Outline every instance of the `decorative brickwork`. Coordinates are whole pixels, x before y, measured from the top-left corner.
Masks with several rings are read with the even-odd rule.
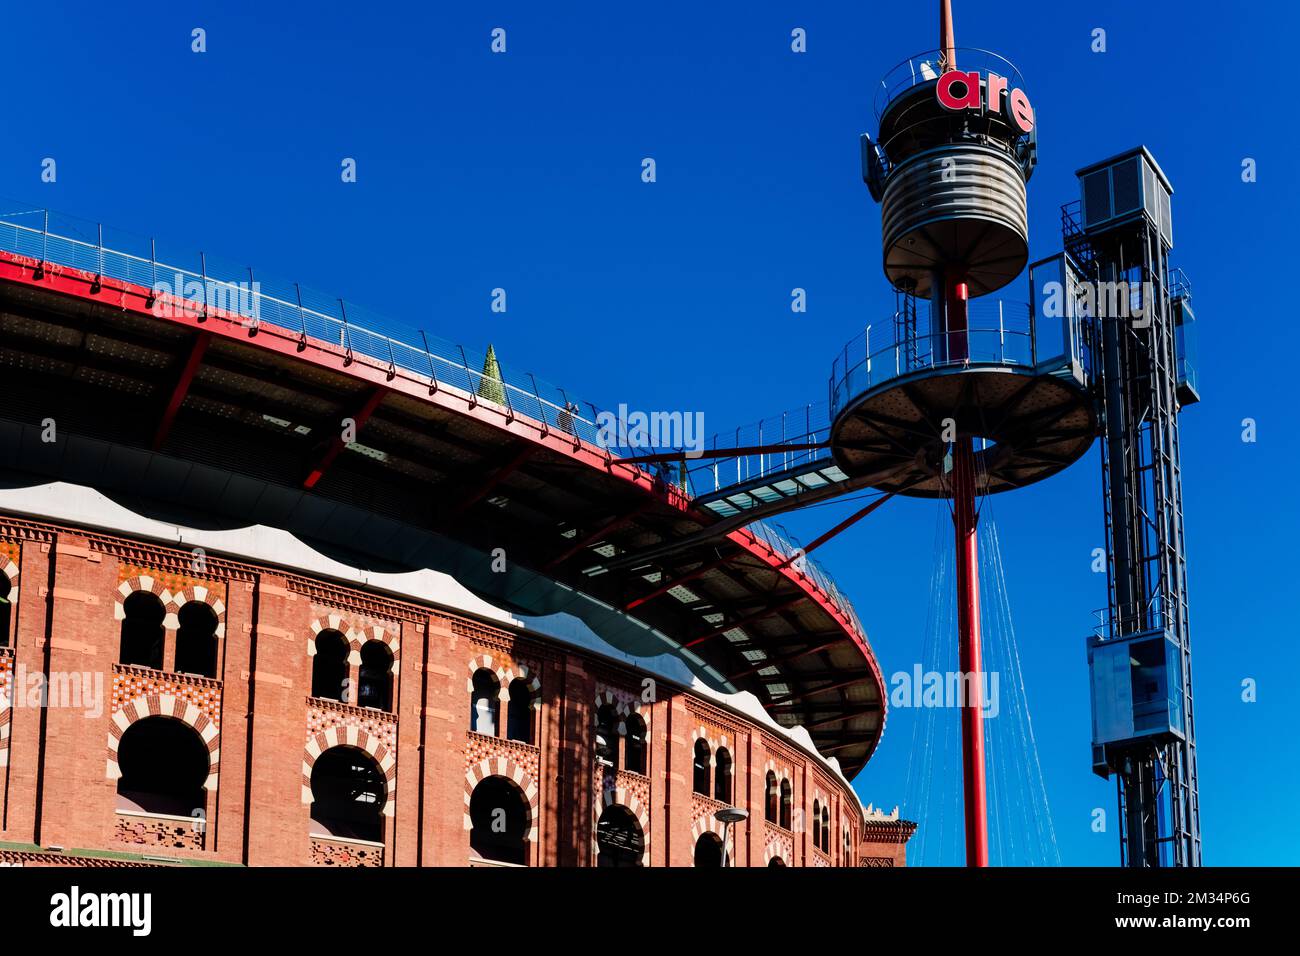
[[[593,866],[599,851],[596,839],[598,821],[603,810],[612,804],[626,807],[636,817],[641,828],[643,841],[642,866],[648,866],[650,861],[651,817],[648,809],[651,805],[649,777],[625,771],[612,771],[609,767],[597,766],[594,776],[592,831],[592,860]]]
[[[398,627],[393,622],[380,621],[357,614],[350,614],[331,609],[312,606],[313,618],[310,624],[310,633],[307,639],[307,651],[309,658],[316,655],[316,637],[324,630],[335,630],[342,634],[349,644],[349,664],[360,665],[362,646],[368,641],[377,640],[387,645],[393,657],[394,665],[400,660],[400,643]]]
[[[465,777],[464,802],[464,828],[467,833],[473,828],[470,813],[470,804],[473,791],[482,780],[492,776],[499,776],[514,782],[522,791],[528,807],[528,832],[525,839],[530,843],[535,843],[538,837],[540,810],[540,797],[535,774],[531,774],[506,757],[496,756],[468,766]],[[470,733],[474,738],[483,736]],[[467,747],[467,763],[470,749]],[[490,741],[495,738],[483,738]]]
[[[21,555],[21,545],[16,541],[0,540],[0,573],[8,579],[10,586],[8,600],[12,608],[17,608],[19,604],[19,582]],[[7,643],[12,647],[12,634],[0,634],[0,646]],[[16,626],[15,615],[11,614],[9,621],[10,630]]]
[[[124,601],[135,591],[146,591],[158,597],[165,610],[164,627],[172,632],[179,628],[178,612],[183,605],[192,601],[199,601],[211,607],[217,621],[215,636],[219,641],[225,637],[225,585],[188,576],[123,564],[119,566],[119,584],[114,604],[115,619],[121,621],[125,619]]]
[[[13,673],[14,651],[9,648],[0,648],[0,770],[8,765],[8,748],[11,729],[11,715],[14,690],[13,685],[14,677]]]
[[[793,866],[793,839],[790,833],[771,823],[764,823],[765,854],[764,859],[765,864],[770,864],[773,858],[780,858],[786,866]]]
[[[691,830],[691,843],[692,849],[703,834],[707,832],[715,834],[721,841],[724,837],[724,830],[727,830],[726,837],[726,855],[729,860],[735,860],[735,827],[727,828],[713,816],[713,810],[704,814],[697,816]]]
[[[109,727],[106,775],[108,779],[115,780],[121,776],[117,755],[121,737],[132,723],[150,716],[166,716],[178,719],[190,726],[200,735],[209,752],[209,773],[204,789],[214,794],[218,781],[219,751],[220,682],[114,664],[114,687],[112,717]]]
[[[310,805],[313,801],[311,786],[311,774],[313,766],[321,754],[335,747],[346,746],[360,749],[374,758],[386,780],[385,801],[381,814],[391,818],[395,812],[396,779],[397,771],[395,750],[385,745],[381,736],[374,735],[362,728],[359,722],[349,722],[346,715],[339,715],[346,718],[307,738],[302,767],[301,796],[303,805]],[[389,735],[390,741],[395,733],[395,724],[390,728],[381,725],[380,729]],[[363,714],[372,713],[362,709]]]
[[[495,656],[491,653],[480,653],[471,658],[468,663],[467,692],[472,694],[474,690],[473,678],[478,671],[485,669],[492,672],[497,677],[499,688],[498,698],[504,703],[508,703],[510,698],[510,684],[516,679],[525,680],[530,694],[530,705],[535,710],[540,710],[542,703],[540,679],[535,670],[524,663],[511,660],[499,653]]]
[[[397,752],[397,718],[394,714],[317,698],[307,698],[306,737],[308,741],[332,728],[355,727],[376,739],[390,752]]]
[[[196,826],[194,821],[145,816],[128,815],[119,813],[116,818],[115,838],[118,842],[146,848],[176,849],[201,852],[205,847],[205,834],[201,828]]]
[[[382,845],[369,845],[350,842],[335,841],[315,836],[311,838],[310,853],[311,865],[348,868],[359,867],[382,867],[384,863],[384,849]]]

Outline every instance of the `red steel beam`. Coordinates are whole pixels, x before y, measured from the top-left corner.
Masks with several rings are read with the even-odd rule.
[[[623,612],[628,612],[642,605],[667,593],[676,587],[696,579],[728,562],[739,555],[730,555],[705,564],[694,570],[670,580],[648,594],[627,603],[623,608]]]
[[[800,555],[805,556],[818,548],[873,512],[891,498],[894,493],[890,492],[856,512],[820,536],[779,565],[778,568],[784,568],[794,563]]]
[[[875,675],[869,674],[855,677],[844,681],[819,687],[806,689],[796,693],[791,693],[774,698],[768,705],[768,709],[786,709],[811,696],[840,689],[873,680]]]
[[[810,732],[817,729],[865,716],[869,716],[880,713],[880,704],[839,715],[831,718],[822,719],[811,723],[802,723],[803,728]]]
[[[346,445],[341,434],[337,434],[331,441],[314,466],[309,471],[303,483],[304,488],[310,490],[317,484]],[[359,435],[360,431],[388,392],[384,387],[375,387],[370,393],[361,408],[349,418],[353,419],[355,432]]]
[[[552,570],[589,546],[601,540],[615,529],[622,526],[650,508],[654,503],[653,499],[648,499],[633,509],[609,521],[580,540],[560,555],[544,566],[543,571],[548,572]]]
[[[722,625],[706,633],[683,644],[684,648],[694,647],[712,638],[731,630],[782,612],[806,599],[806,595],[800,595],[779,604],[749,615],[734,622]]]
[[[209,331],[203,330],[196,336],[185,364],[175,385],[156,431],[151,448],[156,452],[160,450],[168,437],[176,416],[190,388],[212,336]]]
[[[760,670],[773,666],[779,667],[783,665],[813,654],[824,651],[843,643],[848,639],[845,635],[831,641],[777,658],[772,658],[761,661],[741,672],[727,675],[727,681],[733,681],[742,679],[756,673]]]
[[[527,461],[538,450],[538,446],[530,444],[524,447],[514,458],[491,474],[480,488],[465,497],[451,509],[450,516],[454,518],[459,516],[485,497]]]

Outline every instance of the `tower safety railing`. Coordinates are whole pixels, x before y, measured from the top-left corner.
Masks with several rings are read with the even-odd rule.
[[[928,319],[915,337],[899,332],[909,327],[895,317],[869,326],[846,345],[834,361],[830,381],[830,415],[832,419],[857,397],[896,379],[925,370],[986,365],[1034,368],[1041,364],[1040,352],[1055,358],[1063,350],[1055,340],[1047,350],[1039,347],[1034,318],[1028,304],[980,298],[969,302],[967,330],[960,332],[935,332]]]
[[[600,408],[563,388],[499,362],[493,376],[486,354],[403,325],[366,308],[204,253],[193,253],[139,235],[38,207],[0,199],[0,249],[37,261],[41,270],[49,266],[71,267],[101,279],[114,279],[160,292],[199,308],[245,317],[251,332],[264,322],[298,335],[300,352],[314,340],[336,347],[347,355],[358,354],[428,379],[431,392],[445,387],[459,392],[471,401],[486,400],[505,407],[509,415],[528,418],[608,452],[612,458],[646,453],[645,448],[620,448],[609,443]],[[823,567],[802,556],[790,536],[769,525],[754,521],[747,529],[785,558],[792,558],[862,635],[863,630],[851,603]],[[823,406],[737,431],[736,440],[765,439],[781,427],[791,434],[816,428],[824,435],[829,427]],[[660,467],[659,477],[693,497],[697,471]],[[773,452],[760,467],[773,467],[778,460],[795,463],[794,453],[784,456]]]

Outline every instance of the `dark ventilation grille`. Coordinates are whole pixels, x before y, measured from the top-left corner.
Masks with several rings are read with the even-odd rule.
[[[1109,176],[1109,169],[1102,169],[1083,177],[1083,191],[1085,228],[1089,228],[1112,218]]]
[[[1141,192],[1141,171],[1138,158],[1134,157],[1112,167],[1113,199],[1114,215],[1118,216],[1139,211],[1142,203]]]

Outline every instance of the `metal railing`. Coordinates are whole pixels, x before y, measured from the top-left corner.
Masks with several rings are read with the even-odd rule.
[[[938,49],[916,54],[902,61],[886,73],[875,90],[873,105],[877,122],[882,117],[889,104],[917,85],[936,82],[943,71],[939,64],[941,53]],[[955,49],[957,69],[964,71],[977,71],[984,74],[992,72],[1008,79],[1008,89],[1025,88],[1024,79],[1017,67],[1001,55],[981,48],[960,47]]]
[[[933,324],[927,320],[923,326],[927,331],[913,339],[900,340],[896,317],[871,325],[846,345],[834,361],[830,381],[830,409],[832,419],[854,398],[891,380],[923,370],[980,365],[990,365],[1034,367],[1037,363],[1037,346],[1034,321],[1029,304],[979,298],[968,303],[968,329],[959,333],[933,332]]]
[[[748,482],[826,458],[826,449],[800,447],[828,441],[830,429],[829,409],[825,402],[807,404],[797,409],[764,418],[755,423],[712,436],[705,446],[709,451],[761,447],[763,451],[726,458],[712,458],[688,467],[687,479],[691,492],[697,496]]]
[[[0,248],[46,264],[72,267],[102,279],[114,279],[168,294],[198,310],[218,309],[247,319],[250,328],[266,323],[299,335],[302,349],[313,339],[338,348],[349,356],[355,353],[430,380],[430,389],[449,388],[463,393],[468,400],[494,402],[512,416],[526,417],[605,451],[611,458],[645,453],[644,449],[622,449],[609,444],[600,423],[601,410],[560,387],[497,362],[495,376],[485,355],[419,330],[415,332],[365,308],[201,253],[190,254],[163,247],[155,240],[33,206],[0,199]],[[864,634],[851,603],[822,567],[800,557],[814,582],[853,623],[859,634]],[[786,558],[796,553],[790,537],[756,521],[749,529]],[[659,476],[692,495],[692,472],[662,468]],[[198,264],[198,270],[173,264],[179,260]]]

